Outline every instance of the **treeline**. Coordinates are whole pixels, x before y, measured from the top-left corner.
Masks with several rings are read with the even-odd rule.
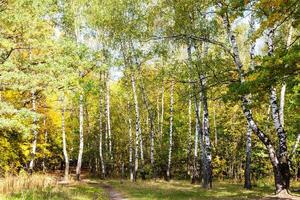
[[[274,177],[276,193],[290,188],[290,178],[300,178],[299,142],[300,138],[299,115],[300,92],[299,75],[299,5],[296,0],[290,1],[279,0],[265,1],[194,1],[110,0],[104,1],[66,0],[1,0],[0,5],[0,144],[0,172],[2,176],[26,172],[30,173],[63,169],[65,181],[69,178],[71,168],[80,181],[81,170],[85,169],[102,178],[126,177],[133,181],[137,179],[190,179],[192,183],[199,183],[206,188],[213,187],[213,179],[229,179],[244,180],[246,188],[250,189],[253,181],[270,176]]]

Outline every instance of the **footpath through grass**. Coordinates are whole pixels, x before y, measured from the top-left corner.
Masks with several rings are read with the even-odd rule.
[[[187,181],[172,181],[168,182],[160,180],[156,181],[140,181],[140,180],[136,183],[132,183],[129,181],[125,181],[121,184],[119,180],[111,180],[105,182],[110,185],[118,191],[123,194],[123,196],[129,199],[136,200],[154,200],[158,199],[171,200],[207,200],[211,199],[218,200],[225,200],[260,199],[266,196],[271,195],[274,191],[273,186],[266,184],[261,184],[251,190],[243,189],[243,184],[237,184],[226,182],[215,182],[212,190],[206,190],[202,188],[198,185],[192,185]]]
[[[259,200],[265,197],[273,194],[274,189],[273,185],[262,181],[255,187],[251,190],[244,190],[242,183],[218,182],[214,182],[213,189],[209,190],[205,190],[198,185],[193,185],[186,181],[177,181],[173,180],[169,182],[161,180],[153,181],[149,180],[145,181],[138,180],[135,184],[126,179],[122,184],[119,180],[113,180],[85,179],[80,182],[73,181],[69,184],[65,185],[60,184],[48,185],[44,187],[40,186],[33,181],[30,181],[31,185],[35,183],[36,187],[30,187],[27,185],[21,190],[15,190],[10,192],[6,192],[6,195],[0,193],[0,200],[80,200],[108,200],[109,198],[108,193],[112,192],[116,194],[119,194],[126,199],[133,200],[211,200],[241,200],[245,199],[254,200],[254,199]],[[300,189],[300,182],[294,182],[292,185],[294,189]],[[109,191],[103,188],[105,186],[110,187]],[[10,182],[6,186],[11,186]]]

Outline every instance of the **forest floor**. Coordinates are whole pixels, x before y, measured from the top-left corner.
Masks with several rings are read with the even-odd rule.
[[[173,181],[167,182],[162,180],[152,181],[139,181],[136,183],[132,183],[126,180],[122,182],[119,180],[108,180],[104,183],[111,186],[121,193],[123,197],[127,197],[128,199],[139,200],[153,200],[157,199],[182,200],[186,199],[191,200],[207,200],[211,199],[218,200],[240,200],[244,199],[259,200],[267,200],[284,199],[286,200],[291,199],[295,200],[300,199],[300,193],[295,193],[296,196],[292,198],[289,196],[278,198],[273,196],[274,189],[272,185],[259,183],[259,185],[250,190],[243,189],[243,185],[239,183],[231,183],[223,181],[215,182],[212,189],[208,190],[203,189],[198,185],[192,185],[187,181]],[[295,183],[294,186],[300,187],[300,183]]]
[[[72,183],[64,185],[60,184],[55,186],[41,189],[34,189],[26,190],[16,193],[8,195],[3,196],[2,197],[0,193],[0,199],[7,200],[106,200],[110,199],[108,195],[104,189],[98,184],[94,184],[82,182]]]
[[[258,184],[251,190],[244,190],[241,183],[231,183],[227,181],[222,181],[214,182],[213,189],[207,190],[203,189],[198,185],[192,185],[187,181],[175,181],[175,180],[168,182],[162,180],[150,181],[144,181],[138,180],[135,184],[127,180],[122,181],[118,180],[101,180],[94,178],[84,177],[81,182],[72,181],[67,184],[62,182],[42,189],[34,189],[26,190],[16,193],[4,196],[0,196],[0,200],[19,200],[23,199],[30,200],[92,200],[122,200],[126,199],[139,200],[154,200],[158,199],[173,200],[207,200],[211,199],[218,200],[243,200],[241,199],[260,200],[291,199],[295,200],[300,199],[300,192],[294,193],[295,194],[294,198],[285,198],[285,196],[278,198],[272,197],[273,190],[273,186],[262,182]],[[300,189],[300,182],[296,183],[293,183],[294,189]]]

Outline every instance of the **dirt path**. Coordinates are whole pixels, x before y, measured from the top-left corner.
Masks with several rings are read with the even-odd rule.
[[[109,199],[112,200],[125,200],[121,194],[113,189],[112,186],[104,184],[100,186],[104,189],[105,189],[105,190],[109,195]]]
[[[88,179],[83,179],[82,181],[89,184],[96,184],[100,187],[104,189],[106,193],[107,193],[110,200],[127,200],[127,198],[124,198],[122,194],[118,192],[111,186],[107,184],[96,181],[92,181]]]
[[[292,195],[288,193],[285,191],[281,192],[281,193],[276,195],[263,198],[260,200],[300,200],[300,197],[295,195]]]

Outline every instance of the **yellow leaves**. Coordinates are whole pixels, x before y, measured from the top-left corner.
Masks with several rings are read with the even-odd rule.
[[[25,142],[27,143],[24,143],[20,144],[20,147],[24,156],[27,158],[31,157],[30,156],[31,148],[30,150],[31,146],[31,143]]]

